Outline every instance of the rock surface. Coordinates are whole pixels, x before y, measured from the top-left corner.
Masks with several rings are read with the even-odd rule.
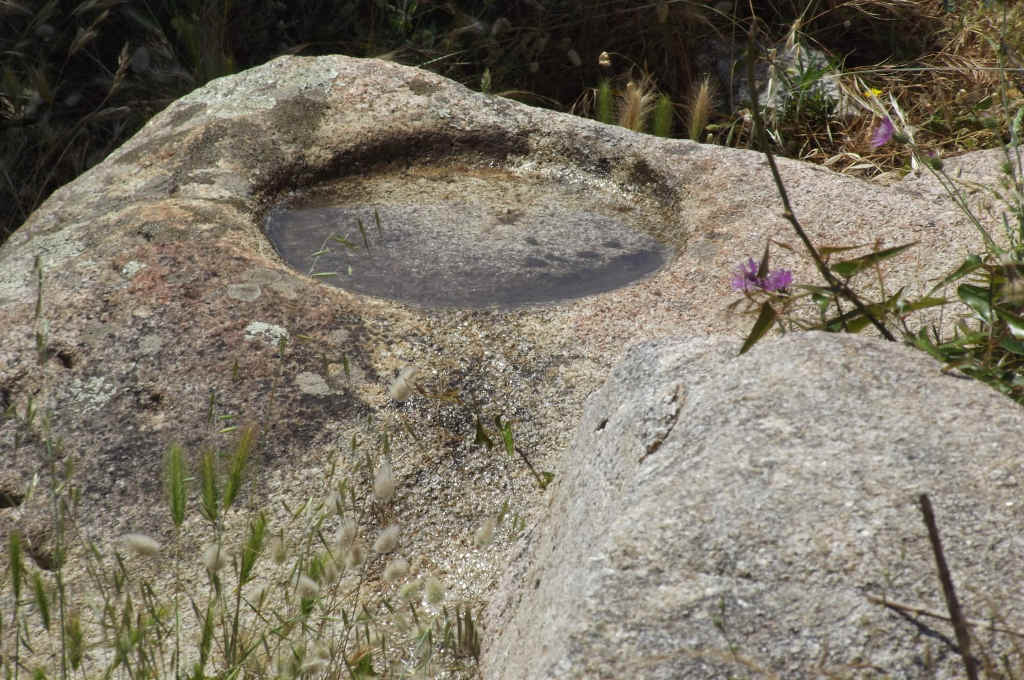
[[[522,461],[475,446],[473,409],[415,393],[403,403],[390,399],[388,385],[407,365],[419,368],[418,384],[429,394],[458,393],[489,424],[497,415],[513,422],[517,445],[539,470],[552,469],[567,446],[587,395],[598,388],[628,342],[669,335],[743,334],[751,320],[728,313],[730,275],[739,260],[758,255],[769,238],[797,244],[783,219],[764,159],[752,152],[659,139],[477,93],[427,72],[385,62],[337,57],[284,57],[240,74],[216,80],[173,103],[109,158],[52,195],[0,249],[0,406],[20,416],[1,422],[0,538],[21,530],[38,565],[52,564],[55,550],[45,473],[29,494],[41,466],[43,422],[74,463],[81,531],[102,543],[130,531],[169,537],[160,476],[167,445],[180,441],[190,453],[230,446],[230,426],[257,422],[262,434],[242,506],[267,510],[271,528],[285,526],[291,508],[332,493],[329,471],[338,470],[360,490],[356,500],[370,506],[365,458],[389,452],[400,484],[392,512],[407,529],[400,544],[416,575],[439,574],[449,585],[451,599],[478,607],[488,600],[514,546],[508,529],[486,550],[472,545],[473,530],[507,503],[508,514],[530,527],[546,512],[546,499]],[[558,304],[508,311],[417,308],[333,288],[283,266],[261,229],[268,210],[305,188],[344,178],[406,169],[493,169],[615,195],[655,218],[649,232],[676,252],[676,258],[655,274],[631,286]],[[889,268],[889,289],[941,275],[978,244],[973,230],[947,204],[796,162],[779,162],[796,210],[814,240],[829,244],[922,242]],[[775,265],[793,268],[797,283],[813,278],[807,263],[778,249]],[[206,540],[198,521],[185,527],[188,549]],[[382,519],[367,512],[362,530],[372,537]],[[21,423],[29,412],[37,414],[30,432]]]
[[[967,616],[1021,630],[1019,575],[1024,567],[1024,545],[1018,535],[1024,513],[1021,501],[1022,466],[1015,442],[1024,424],[1024,410],[984,385],[949,376],[924,354],[869,338],[810,333],[764,342],[737,359],[738,343],[719,338],[668,339],[634,345],[603,387],[588,400],[574,441],[561,464],[562,480],[551,503],[550,521],[530,532],[491,605],[489,623],[498,633],[485,652],[485,677],[498,679],[585,678],[836,677],[957,678],[964,673],[949,624],[930,617],[899,614],[868,599],[870,595],[946,613],[926,531],[916,505],[918,494],[930,494],[948,559]],[[974,630],[992,661],[1009,647],[1008,636]]]

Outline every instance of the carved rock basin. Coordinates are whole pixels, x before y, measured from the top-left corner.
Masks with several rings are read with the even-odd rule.
[[[646,233],[653,230],[652,218],[637,202],[613,190],[603,190],[572,176],[552,177],[511,170],[459,165],[415,166],[340,179],[292,196],[267,212],[265,232],[283,259],[300,271],[347,290],[426,307],[511,308],[585,296],[614,289],[654,273],[671,258],[671,250]]]

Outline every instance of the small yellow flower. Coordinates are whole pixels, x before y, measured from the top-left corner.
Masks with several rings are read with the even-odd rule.
[[[870,98],[877,97],[883,94],[883,92],[876,88],[870,88],[864,92],[864,96]]]

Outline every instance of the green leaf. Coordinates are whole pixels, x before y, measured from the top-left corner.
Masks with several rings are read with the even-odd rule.
[[[1024,338],[1024,318],[1007,310],[996,306],[995,311],[999,318],[1006,323],[1012,335],[1016,338]]]
[[[875,266],[877,263],[895,256],[910,248],[919,242],[913,242],[878,251],[873,252],[866,255],[837,263],[830,268],[833,272],[845,278],[850,278],[864,270]]]
[[[1020,355],[1024,355],[1024,342],[1015,338],[1007,336],[1002,339],[999,344],[1000,347],[1013,354]]]
[[[515,451],[514,441],[510,424],[502,422],[501,415],[497,415],[495,418],[495,422],[500,432],[506,451],[509,455],[514,457]]]
[[[882,303],[874,303],[865,307],[866,312],[880,322],[887,314],[902,314],[944,303],[944,300],[937,298],[926,298],[910,303],[901,303],[903,288],[902,288]],[[858,309],[854,308],[837,317],[825,322],[825,330],[829,332],[844,332],[857,333],[871,324],[871,320]]]
[[[966,284],[961,284],[957,289],[957,293],[961,300],[975,311],[980,316],[982,320],[991,325],[993,321],[993,315],[990,302],[991,296],[991,291],[987,288]]]
[[[848,246],[839,246],[831,247],[827,246],[819,248],[819,253],[823,259],[826,259],[833,254],[844,252],[861,248],[867,244],[860,244],[862,245]]]
[[[972,254],[953,272],[944,278],[926,294],[930,297],[937,291],[953,282],[958,280],[978,269],[984,265],[980,256]]]
[[[771,327],[777,317],[775,310],[768,302],[762,304],[760,313],[754,325],[740,350],[739,354],[741,355],[747,351],[759,341]]]
[[[477,415],[475,424],[476,430],[474,445],[483,445],[489,450],[494,447],[494,442],[488,435],[481,423],[479,415]]]
[[[917,334],[911,337],[911,341],[913,346],[927,353],[934,358],[941,361],[945,361],[947,357],[941,352],[939,348],[929,337],[927,328],[922,327]]]

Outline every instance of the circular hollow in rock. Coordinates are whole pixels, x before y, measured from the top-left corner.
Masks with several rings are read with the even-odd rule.
[[[269,211],[265,231],[282,258],[296,269],[347,290],[425,307],[511,308],[585,296],[617,288],[654,273],[671,258],[671,250],[649,235],[652,218],[625,195],[595,190],[593,185],[520,175],[502,170],[459,167],[423,168],[349,178],[326,184]]]

